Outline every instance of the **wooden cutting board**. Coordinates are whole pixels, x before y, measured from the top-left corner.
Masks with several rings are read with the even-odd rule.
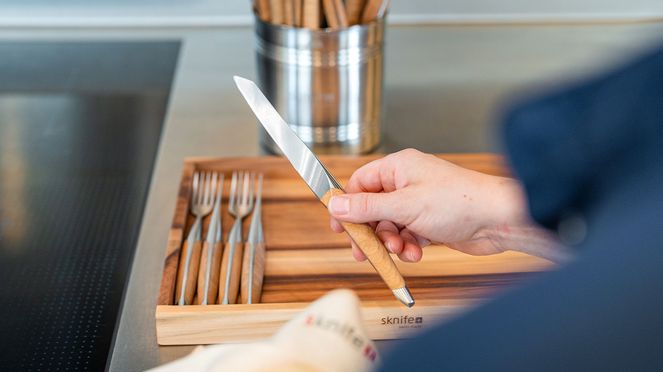
[[[351,288],[361,297],[365,324],[370,336],[376,339],[394,338],[406,336],[466,308],[478,300],[494,296],[502,289],[525,281],[535,272],[550,268],[550,262],[514,252],[482,257],[469,256],[441,246],[425,247],[423,261],[415,264],[396,261],[418,303],[410,310],[396,301],[389,290],[367,262],[355,262],[351,255],[347,235],[330,232],[328,213],[286,160],[279,157],[245,157],[240,158],[190,158],[185,161],[167,249],[156,314],[158,344],[201,344],[246,341],[267,337],[306,305],[330,290],[337,288]],[[174,306],[176,275],[182,242],[194,219],[187,210],[193,171],[212,170],[226,174],[223,207],[223,235],[225,240],[233,220],[227,212],[227,199],[231,173],[235,170],[249,170],[264,173],[263,204],[263,222],[267,254],[264,283],[261,303],[249,305]],[[461,166],[493,175],[509,175],[500,156],[489,154],[444,154],[439,156]],[[341,184],[345,184],[355,169],[379,156],[346,157],[340,156],[327,156],[320,159]],[[384,316],[415,316],[424,319],[414,327],[382,323]],[[243,231],[246,236],[251,218],[246,218]]]

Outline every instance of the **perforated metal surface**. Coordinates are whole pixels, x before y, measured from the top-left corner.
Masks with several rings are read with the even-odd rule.
[[[178,43],[132,43],[0,44],[0,56],[6,56],[0,64],[0,81],[12,90],[0,92],[0,304],[0,370],[99,370],[105,367],[125,283],[138,232],[178,51]],[[27,80],[22,86],[15,72],[27,69],[37,75],[53,77],[49,84]],[[150,77],[148,81],[128,78],[142,74]],[[122,64],[108,64],[108,58],[126,61]],[[104,84],[104,80],[116,80],[115,87]],[[15,63],[32,64],[26,68]],[[95,69],[104,75],[95,77]]]

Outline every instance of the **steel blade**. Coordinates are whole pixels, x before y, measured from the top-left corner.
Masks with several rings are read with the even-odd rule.
[[[341,188],[315,155],[288,125],[253,81],[235,75],[235,83],[248,104],[264,128],[281,150],[285,156],[319,199],[332,188]]]

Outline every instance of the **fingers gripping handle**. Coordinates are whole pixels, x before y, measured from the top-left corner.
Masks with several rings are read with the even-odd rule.
[[[408,306],[412,306],[414,302],[403,278],[387,250],[372,228],[368,225],[345,222],[340,222],[347,233],[368,259],[371,264],[394,294],[403,303]],[[335,189],[331,189],[325,194],[321,200],[326,207],[332,196],[344,194],[343,190]]]

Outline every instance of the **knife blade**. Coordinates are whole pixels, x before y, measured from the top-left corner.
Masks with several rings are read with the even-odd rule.
[[[288,160],[317,197],[326,206],[332,196],[344,193],[343,189],[326,168],[283,119],[257,86],[250,80],[235,75],[234,79],[238,88],[255,115]],[[371,227],[365,224],[360,224],[341,222],[346,232],[366,256],[371,264],[391,290],[395,297],[408,307],[414,306],[414,300],[403,278],[385,247]]]

